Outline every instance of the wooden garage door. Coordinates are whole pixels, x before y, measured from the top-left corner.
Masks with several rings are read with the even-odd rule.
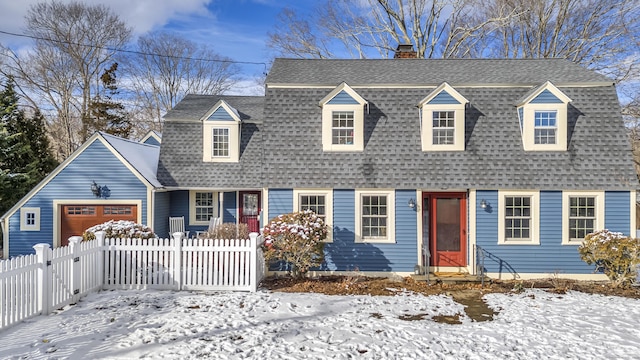
[[[81,236],[86,229],[92,226],[112,220],[126,220],[137,221],[137,205],[128,205],[110,204],[108,205],[67,205],[61,206],[61,245],[64,246],[68,245],[68,239],[72,236]]]

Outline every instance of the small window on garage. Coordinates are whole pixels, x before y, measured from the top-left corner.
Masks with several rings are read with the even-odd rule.
[[[40,208],[21,208],[20,213],[20,231],[40,231]]]
[[[105,206],[103,209],[103,215],[130,215],[134,212],[133,211],[131,206]]]

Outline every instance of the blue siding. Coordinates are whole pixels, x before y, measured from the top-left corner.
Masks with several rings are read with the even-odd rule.
[[[523,129],[523,116],[524,118],[523,112],[524,108],[523,107],[519,107],[521,108],[518,108],[518,112],[520,128],[521,132]]]
[[[234,120],[232,116],[221,106],[212,113],[208,119],[209,120],[214,120],[221,121],[219,120],[226,121],[232,121]]]
[[[166,192],[155,192],[154,213],[154,231],[158,237],[165,238],[169,236],[168,219],[170,215],[171,204],[170,201],[171,198],[170,193]]]
[[[160,146],[160,143],[155,137],[151,136],[147,139],[142,143],[150,145]]]
[[[415,211],[407,206],[408,200],[415,197],[415,191],[409,190],[396,190],[396,223],[395,244],[367,243],[355,243],[355,190],[334,190],[333,204],[334,210],[333,216],[334,222],[333,243],[325,245],[325,264],[322,268],[326,270],[349,271],[374,271],[381,272],[388,271],[411,272],[417,261],[417,219]]]
[[[605,194],[605,228],[614,232],[620,232],[626,235],[630,235],[630,216],[631,212],[630,195],[628,191],[607,191]]]
[[[327,104],[360,104],[353,97],[346,92],[346,91],[342,90],[335,96],[329,101],[328,100]]]
[[[485,260],[485,271],[502,273],[505,278],[510,278],[510,272],[522,273],[559,274],[585,274],[592,273],[593,267],[589,266],[580,259],[575,245],[562,245],[562,191],[540,191],[540,245],[498,245],[498,197],[498,191],[477,191],[476,214],[476,243],[490,254]],[[482,209],[479,204],[483,198],[491,205],[486,209]]]
[[[293,189],[270,189],[268,193],[268,216],[271,218],[266,221],[274,218],[279,215],[293,212]]]
[[[537,96],[532,100],[531,99],[530,103],[547,104],[554,104],[561,103],[563,102],[552,93],[548,90],[544,90]]]
[[[430,104],[459,104],[461,103],[457,100],[446,91],[443,90],[427,103]]]
[[[34,253],[33,246],[38,243],[47,243],[53,246],[53,227],[54,218],[53,200],[91,200],[96,199],[89,188],[93,180],[101,186],[105,185],[111,190],[109,200],[142,200],[141,216],[142,222],[146,224],[147,218],[147,188],[139,179],[98,140],[90,145],[49,182],[23,206],[40,208],[40,231],[20,232],[20,210],[16,211],[9,219],[9,246],[10,256]]]
[[[223,204],[222,223],[237,223],[236,217],[237,211],[237,192],[224,192],[223,195]]]

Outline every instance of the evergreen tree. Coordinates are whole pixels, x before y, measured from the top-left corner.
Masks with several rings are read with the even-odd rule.
[[[18,108],[19,97],[15,90],[13,80],[9,79],[5,85],[4,90],[0,92],[0,214],[4,213],[54,169],[58,164],[51,152],[48,139],[45,131],[44,118],[38,110],[30,117],[26,115],[24,111]]]
[[[92,131],[104,131],[107,133],[125,138],[130,136],[132,129],[132,125],[130,121],[123,105],[112,99],[119,93],[116,83],[116,72],[118,67],[118,63],[113,63],[110,68],[104,70],[104,73],[101,75],[100,80],[103,86],[103,90],[92,101],[90,105],[90,113],[91,119],[87,121]]]

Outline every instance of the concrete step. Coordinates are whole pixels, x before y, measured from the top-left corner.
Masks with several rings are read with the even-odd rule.
[[[479,276],[466,273],[430,273],[429,276],[425,275],[411,275],[412,278],[417,281],[428,281],[432,283],[457,284],[468,283],[480,283],[483,281]],[[485,277],[485,283],[489,281],[489,279]]]

